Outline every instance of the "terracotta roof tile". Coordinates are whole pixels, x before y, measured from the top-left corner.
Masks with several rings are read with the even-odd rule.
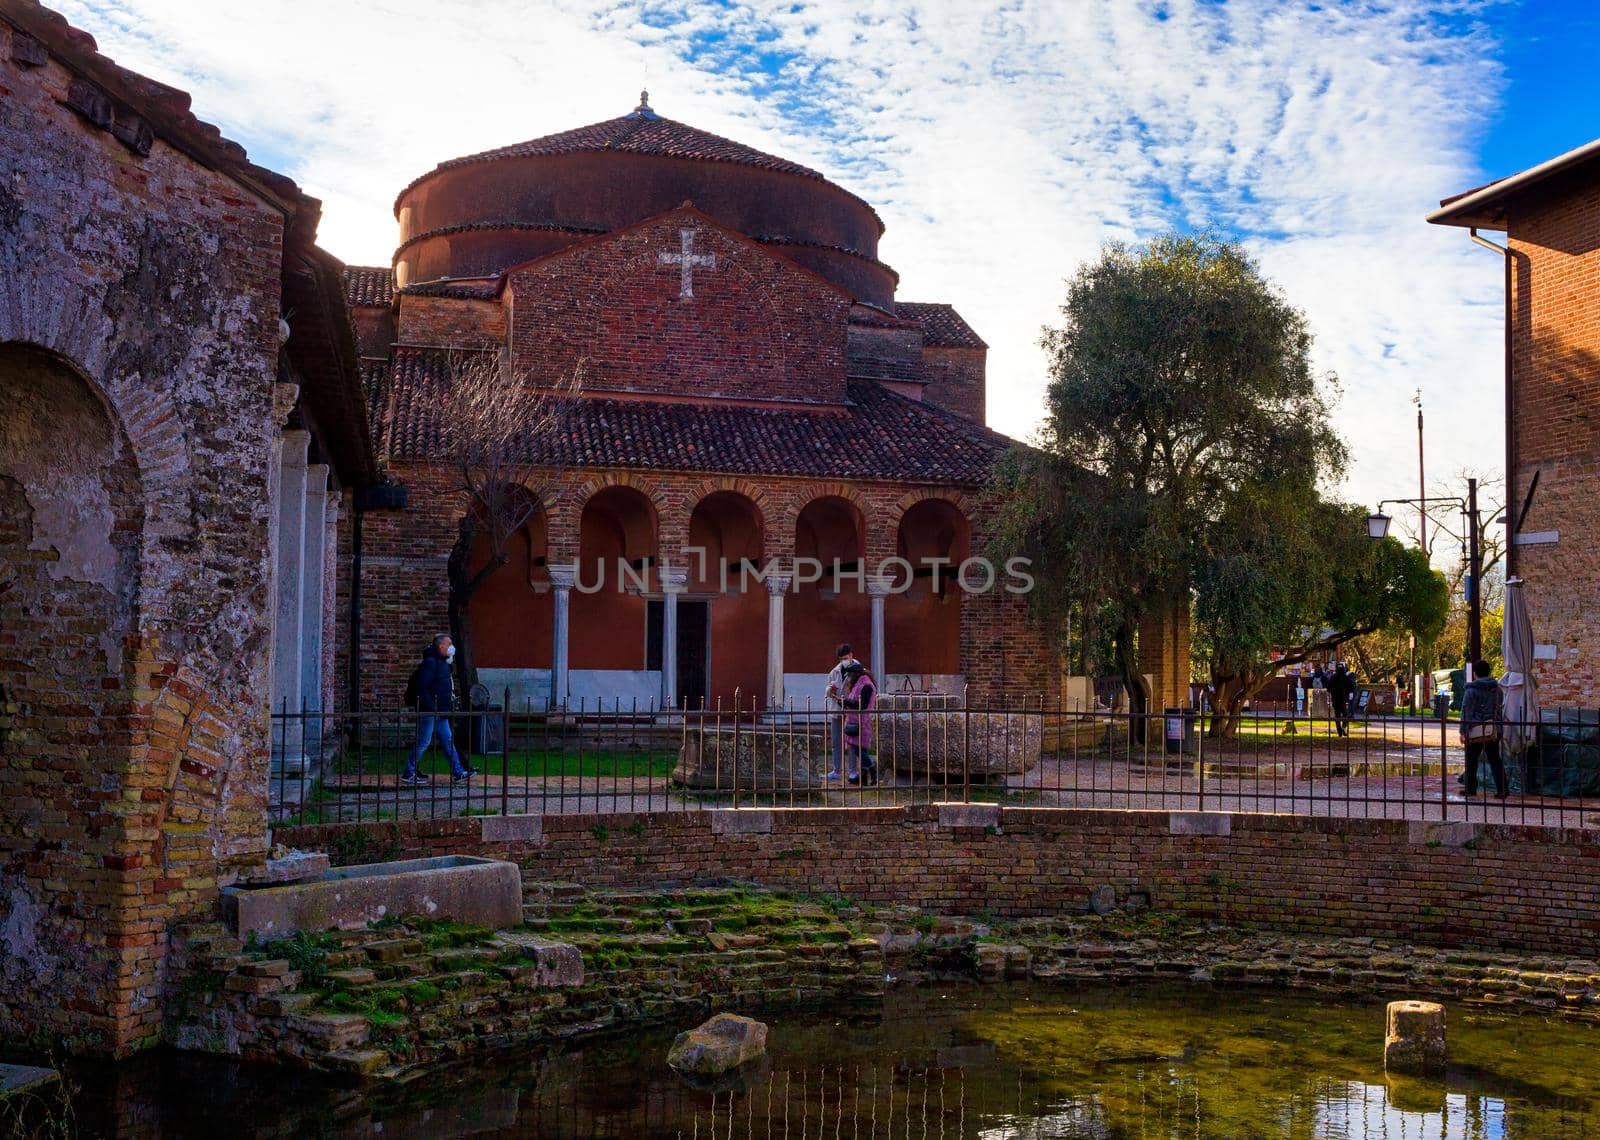
[[[923,303],[896,301],[895,310],[898,315],[917,321],[924,327],[924,344],[933,347],[953,347],[988,348],[985,343],[951,305],[942,303]]]
[[[393,273],[389,267],[352,266],[345,266],[344,280],[348,305],[363,307],[390,307],[393,295]]]
[[[803,411],[731,405],[670,403],[585,396],[576,400],[557,431],[529,441],[528,460],[560,466],[709,471],[722,473],[909,480],[979,486],[988,482],[993,465],[1014,441],[946,411],[896,395],[873,382],[851,385],[852,406],[838,409]],[[443,429],[443,395],[448,383],[446,354],[436,349],[400,346],[389,374],[384,431],[385,452],[391,459],[424,460],[438,453]]]

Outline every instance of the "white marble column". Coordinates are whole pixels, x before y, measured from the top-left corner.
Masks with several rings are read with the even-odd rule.
[[[309,712],[321,709],[326,550],[329,467],[323,463],[306,467],[306,482],[302,563],[302,590],[299,692]]]
[[[774,575],[766,578],[765,583],[769,594],[767,684],[767,706],[777,710],[785,705],[784,670],[784,596],[791,583],[791,576]]]
[[[660,571],[663,594],[662,671],[662,706],[666,709],[674,709],[678,706],[677,669],[678,596],[685,590],[688,576],[686,569],[663,566]]]
[[[566,708],[568,694],[570,607],[570,591],[576,579],[576,564],[559,565],[553,564],[548,567],[553,592],[554,606],[550,709]]]
[[[272,708],[275,713],[287,704],[291,712],[298,712],[301,687],[303,580],[307,477],[306,459],[310,437],[308,432],[296,430],[284,432],[281,447],[277,525],[276,592],[274,616]],[[292,736],[298,748],[298,732],[290,732]]]
[[[886,599],[891,591],[892,579],[886,576],[867,576],[866,585],[870,607],[870,628],[869,669],[880,691],[886,683],[885,614]]]

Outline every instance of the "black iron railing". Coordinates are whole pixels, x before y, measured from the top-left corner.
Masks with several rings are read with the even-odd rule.
[[[353,714],[281,709],[273,716],[272,819],[280,824],[497,814],[620,813],[762,807],[871,807],[927,802],[1103,809],[1207,811],[1498,823],[1554,827],[1600,826],[1600,726],[1593,715],[1547,714],[1540,722],[1502,725],[1507,796],[1501,798],[1486,763],[1474,798],[1466,798],[1466,756],[1457,721],[1448,717],[1376,716],[1345,721],[1277,712],[1246,715],[1223,734],[1209,714],[1188,710],[1135,715],[1022,700],[968,707],[957,697],[891,695],[864,716],[811,707],[768,709],[748,703],[664,711],[632,702],[576,702],[564,709],[515,708],[506,693],[500,707],[448,714],[460,757],[476,771],[467,779],[455,780],[437,738],[420,759],[421,783],[404,782],[406,761],[425,713],[394,709]]]

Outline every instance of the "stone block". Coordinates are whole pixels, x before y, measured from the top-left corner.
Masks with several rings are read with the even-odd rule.
[[[481,837],[484,842],[497,842],[539,844],[543,839],[543,816],[536,814],[512,814],[481,817]]]
[[[1386,1071],[1411,1075],[1442,1075],[1447,1067],[1445,1008],[1438,1003],[1412,1000],[1390,1002],[1387,1007],[1384,1047],[1384,1063]]]
[[[741,835],[770,834],[773,829],[773,812],[765,809],[739,809],[717,812],[711,817],[713,835]]]
[[[1000,807],[995,804],[939,804],[938,809],[938,823],[940,827],[949,828],[961,827],[972,828],[998,828],[1000,824]]]
[[[777,791],[815,789],[829,786],[822,780],[832,756],[825,727],[819,723],[788,726],[778,729],[713,729],[689,732],[681,746],[679,762],[672,775],[673,781],[687,787],[725,792],[742,791]]]
[[[933,710],[886,712],[877,716],[875,727],[877,757],[880,767],[942,783],[953,783],[1028,772],[1037,764],[1043,751],[1043,716],[1035,713],[1000,713]]]
[[[1169,812],[1169,835],[1231,837],[1231,815],[1226,813],[1204,812]]]
[[[508,932],[497,935],[490,945],[500,951],[529,959],[534,963],[532,979],[520,978],[518,983],[527,988],[571,988],[583,985],[585,980],[585,969],[580,951],[573,945],[519,932]]]
[[[1434,822],[1412,821],[1408,826],[1408,839],[1413,846],[1460,848],[1476,840],[1478,833],[1477,825],[1469,822]]]
[[[311,881],[324,875],[331,869],[330,857],[325,853],[301,851],[288,851],[280,855],[268,859],[262,867],[250,871],[241,876],[240,883],[249,886],[263,886]]]
[[[267,940],[287,937],[299,930],[361,929],[383,917],[415,915],[494,928],[515,927],[521,920],[521,874],[514,863],[463,856],[445,856],[335,869],[310,882],[257,888],[235,886],[222,889],[224,913],[237,934]]]
[[[764,1055],[768,1031],[766,1024],[750,1018],[728,1013],[718,1013],[697,1028],[679,1034],[668,1053],[667,1062],[676,1072],[699,1077],[718,1076]]]

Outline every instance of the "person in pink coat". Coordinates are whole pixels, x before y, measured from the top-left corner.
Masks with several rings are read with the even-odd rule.
[[[871,676],[858,660],[850,660],[843,669],[844,694],[841,701],[845,711],[843,733],[847,759],[848,781],[853,784],[864,782],[870,785],[877,784],[877,770],[873,753],[876,689]]]

